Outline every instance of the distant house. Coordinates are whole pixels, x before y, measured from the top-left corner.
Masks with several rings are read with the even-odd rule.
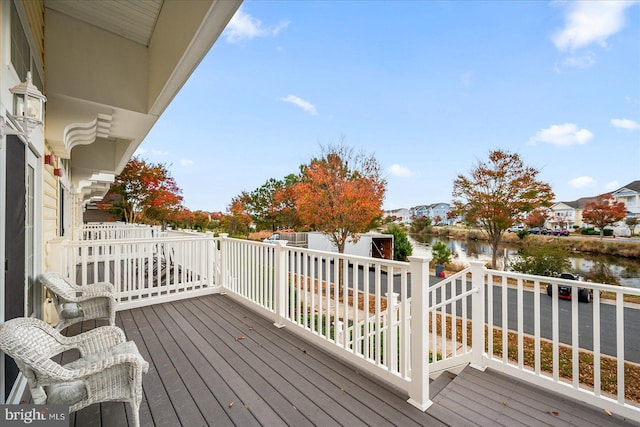
[[[545,224],[545,228],[565,228],[569,229],[583,227],[582,216],[585,204],[596,200],[596,197],[585,197],[569,202],[557,202],[550,207],[550,217]]]
[[[428,205],[419,205],[411,208],[411,215],[416,218],[426,217],[430,219],[433,224],[444,224],[451,225],[451,220],[447,219],[447,215],[451,208],[450,204],[441,202]],[[437,217],[439,220],[435,221]]]
[[[394,218],[395,223],[408,225],[411,224],[411,211],[406,208],[399,208],[401,209],[387,210],[383,213],[385,218],[390,217]]]
[[[640,215],[640,180],[634,181],[618,189],[611,193],[614,198],[618,201],[625,203],[628,217],[634,217]]]
[[[429,210],[428,205],[417,205],[419,206],[411,207],[410,212],[411,216],[417,218],[428,217],[428,212]]]

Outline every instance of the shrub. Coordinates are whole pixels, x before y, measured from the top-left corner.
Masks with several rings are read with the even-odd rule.
[[[436,264],[444,265],[451,262],[451,253],[448,249],[445,243],[441,241],[433,244],[432,248],[433,262]]]
[[[394,250],[393,259],[399,261],[406,261],[408,256],[412,255],[412,246],[408,239],[407,235],[403,227],[397,224],[389,224],[386,231],[383,233],[388,234],[392,234],[394,237]]]
[[[569,269],[571,265],[568,259],[569,254],[566,249],[554,244],[539,245],[531,243],[518,251],[518,255],[508,264],[511,270],[523,273],[544,276],[555,276]]]

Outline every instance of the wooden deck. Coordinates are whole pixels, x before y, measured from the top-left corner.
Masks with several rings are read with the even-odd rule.
[[[434,403],[425,414],[408,404],[403,393],[374,380],[283,329],[276,329],[271,322],[224,296],[215,295],[118,312],[117,324],[124,329],[128,338],[134,340],[143,356],[152,366],[144,378],[144,397],[140,415],[143,426],[283,426],[287,425],[350,426],[529,425],[583,426],[638,425],[564,397],[547,392],[494,372],[480,372],[467,367],[458,377],[446,373],[433,383],[432,392],[444,387],[433,399]],[[129,406],[121,403],[107,403],[88,407],[71,416],[71,426],[123,426],[131,419]],[[95,321],[69,328],[70,335],[94,327]],[[63,363],[75,356],[65,353]]]

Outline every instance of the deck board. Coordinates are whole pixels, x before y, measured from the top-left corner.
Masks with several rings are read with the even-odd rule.
[[[309,378],[326,392],[338,397],[340,401],[366,413],[359,416],[391,419],[406,425],[412,425],[412,420],[409,414],[423,414],[408,404],[403,413],[398,414],[397,403],[405,403],[387,388],[371,381],[350,367],[294,336],[285,329],[274,328],[271,321],[262,317],[254,318],[247,309],[236,303],[216,304],[216,299],[202,299],[196,303],[204,305],[211,311],[225,312],[225,317],[235,319],[234,324],[243,324],[245,330],[258,345],[269,350],[277,360],[287,360],[288,366],[304,377]],[[278,345],[274,343],[283,343],[286,345]]]
[[[142,426],[301,426],[415,426],[506,425],[605,426],[640,425],[559,395],[490,370],[482,372],[467,367],[433,398],[433,405],[424,413],[406,402],[408,396],[402,391],[376,380],[306,341],[286,328],[279,329],[268,319],[223,295],[212,295],[117,312],[116,321],[130,339],[135,341],[141,354],[150,364],[150,371],[143,376],[143,399],[139,413]],[[122,403],[109,402],[90,406],[70,416],[70,425],[79,427],[92,426],[102,427],[127,425],[133,419],[129,406]],[[104,323],[92,321],[69,327],[65,333],[70,336]],[[77,357],[77,353],[66,352],[57,359],[65,364]]]

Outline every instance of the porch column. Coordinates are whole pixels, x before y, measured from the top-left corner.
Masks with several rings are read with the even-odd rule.
[[[287,244],[287,240],[277,240],[275,245],[274,252],[275,279],[274,288],[275,305],[274,309],[276,317],[274,324],[276,327],[281,328],[285,326],[284,321],[286,314],[287,275],[286,272],[286,258],[287,252],[285,247]]]
[[[429,263],[433,257],[409,257],[411,280],[411,379],[408,402],[422,411],[428,410],[432,403],[429,397],[429,334],[428,323]]]
[[[470,365],[474,368],[483,371],[486,369],[485,362],[486,358],[485,349],[485,295],[484,272],[485,269],[483,261],[470,261],[470,269],[472,276],[472,288],[476,288],[477,292],[473,293],[472,298],[472,351]],[[491,339],[491,331],[488,339]]]

